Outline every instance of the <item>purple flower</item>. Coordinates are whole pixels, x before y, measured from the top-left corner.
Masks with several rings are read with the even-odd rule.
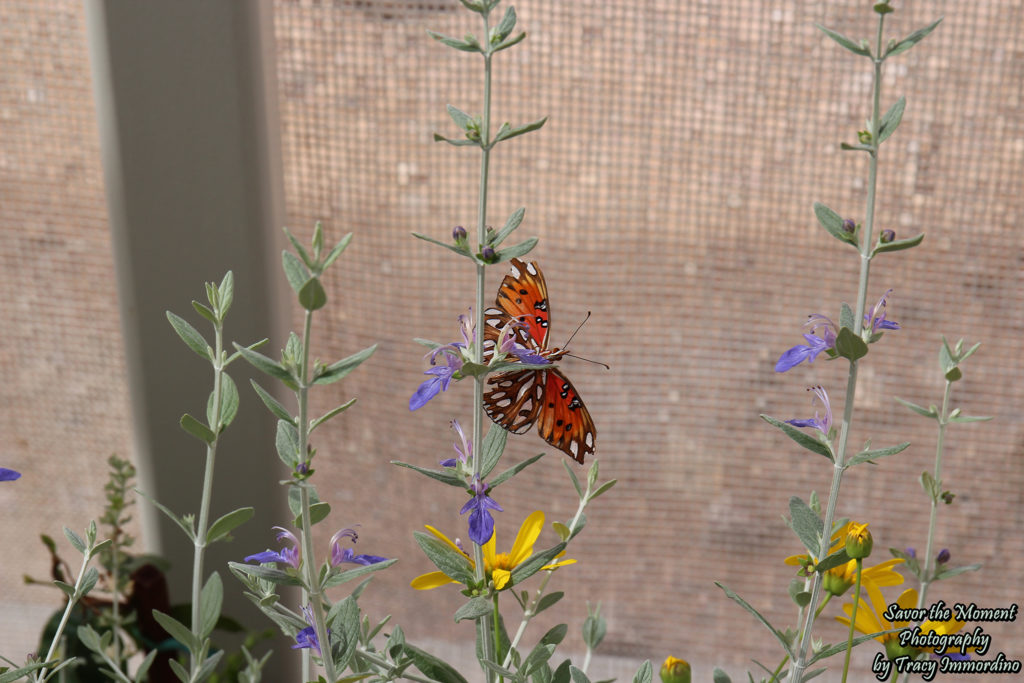
[[[457,420],[453,419],[451,423],[452,428],[456,430],[462,444],[462,448],[460,450],[458,441],[454,444],[454,448],[459,458],[451,458],[441,461],[440,465],[444,467],[455,467],[457,461],[466,464],[472,452],[472,441],[467,439],[462,429]]]
[[[487,495],[489,487],[476,475],[471,486],[474,496],[460,509],[460,514],[464,514],[468,511],[472,511],[469,518],[469,538],[482,547],[493,535],[494,520],[489,510],[503,511],[500,505]]]
[[[510,320],[501,330],[497,344],[500,351],[507,355],[511,354],[517,357],[521,362],[531,364],[547,364],[551,362],[548,359],[538,353],[523,346],[516,341],[514,333],[517,329],[525,328],[525,325],[516,320]]]
[[[916,558],[916,549],[913,547],[907,547],[904,552],[910,558]]]
[[[286,539],[294,545],[290,548],[284,547],[281,551],[277,552],[269,550],[245,557],[245,562],[256,561],[260,563],[278,562],[291,565],[293,568],[298,569],[301,563],[300,541],[290,532],[283,527],[272,527],[278,530],[277,541],[281,542]]]
[[[422,407],[431,399],[439,393],[447,389],[454,375],[462,368],[463,360],[460,349],[464,347],[460,342],[439,347],[428,354],[432,367],[423,373],[431,376],[431,378],[423,382],[410,399],[409,404],[410,411],[414,411]],[[444,357],[445,365],[441,366],[435,366],[438,354]]]
[[[358,564],[366,566],[385,561],[389,558],[365,554],[355,555],[354,550],[350,547],[341,548],[340,542],[344,538],[350,538],[353,544],[357,541],[358,537],[357,533],[351,528],[345,528],[335,533],[331,540],[331,565],[335,567],[345,562]]]
[[[322,656],[320,644],[315,631],[314,622],[314,617],[310,605],[302,606],[303,615],[309,626],[298,632],[295,637],[297,644],[292,646],[292,649],[299,649],[312,648],[320,656]],[[328,628],[327,634],[329,639],[331,631]]]
[[[796,427],[806,428],[810,427],[818,429],[821,433],[827,437],[832,425],[832,413],[828,396],[824,388],[820,386],[814,386],[807,389],[814,392],[816,400],[820,401],[823,405],[825,410],[825,414],[822,418],[816,410],[814,418],[786,420],[786,422]]]
[[[806,360],[810,364],[823,351],[834,348],[839,328],[828,318],[820,314],[811,315],[805,325],[811,331],[803,335],[808,344],[795,346],[784,352],[775,365],[775,372],[785,372]],[[817,334],[820,329],[821,337]]]
[[[951,558],[951,553],[946,547],[937,554],[936,561],[939,564],[943,564],[948,563]]]
[[[870,328],[872,334],[876,333],[880,330],[895,330],[900,329],[899,323],[892,321],[886,320],[886,300],[893,290],[890,287],[883,295],[871,310],[864,315],[864,325]]]
[[[22,475],[17,471],[1,467],[0,468],[0,481],[11,481],[19,479]]]

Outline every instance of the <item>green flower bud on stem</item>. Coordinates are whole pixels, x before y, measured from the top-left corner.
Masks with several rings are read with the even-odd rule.
[[[661,668],[660,673],[660,677],[663,683],[691,683],[691,667],[687,661],[670,656],[668,656]]]
[[[868,524],[851,524],[846,540],[845,548],[848,555],[851,559],[863,559],[869,556],[873,547],[873,538],[867,528]]]

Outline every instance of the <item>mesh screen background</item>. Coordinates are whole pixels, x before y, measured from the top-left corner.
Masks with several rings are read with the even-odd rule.
[[[690,658],[700,678],[716,663],[738,674],[751,657],[774,664],[778,651],[765,632],[711,583],[725,582],[782,625],[793,620],[782,557],[799,549],[780,519],[790,496],[827,491],[832,471],[757,418],[809,416],[808,384],[824,383],[841,412],[843,367],[822,360],[778,376],[771,365],[798,337],[806,313],[834,313],[855,295],[857,258],[818,228],[810,207],[816,200],[860,221],[864,208],[865,159],[837,149],[863,125],[870,86],[867,61],[854,58],[813,28],[816,21],[858,38],[873,33],[873,19],[860,2],[561,2],[524,0],[515,5],[528,40],[495,58],[494,117],[520,123],[551,115],[543,130],[499,146],[493,156],[489,222],[499,227],[517,206],[528,207],[519,236],[540,235],[536,258],[547,275],[557,345],[590,310],[594,315],[573,342],[574,353],[611,364],[611,371],[570,359],[564,366],[598,423],[601,475],[620,484],[595,504],[572,554],[580,563],[557,573],[551,588],[568,592],[559,615],[571,621],[569,650],[582,651],[577,629],[589,602],[600,601],[610,629],[600,652],[627,660],[598,664],[621,676],[637,659]],[[481,60],[443,47],[426,37],[425,28],[457,36],[480,28],[457,2],[363,2],[277,2],[275,18],[288,225],[304,238],[319,219],[333,238],[354,230],[355,240],[328,284],[333,301],[316,324],[318,356],[333,359],[379,341],[373,361],[315,399],[320,410],[355,395],[360,403],[319,435],[319,493],[334,506],[333,527],[360,523],[360,551],[401,557],[400,565],[376,578],[361,602],[372,616],[391,612],[413,642],[466,644],[472,629],[449,618],[463,599],[454,588],[413,595],[407,582],[431,568],[410,537],[425,522],[464,537],[463,496],[386,463],[394,458],[428,466],[451,454],[450,418],[469,423],[468,388],[459,385],[410,415],[406,403],[425,369],[416,337],[455,340],[457,316],[472,303],[473,270],[447,253],[408,236],[413,230],[446,240],[454,224],[473,225],[478,158],[471,151],[431,142],[432,132],[455,135],[444,104],[480,110]],[[950,428],[944,478],[959,498],[939,516],[938,545],[952,549],[954,563],[984,562],[986,569],[932,587],[932,598],[999,606],[1020,600],[1022,495],[1022,244],[1016,228],[1024,150],[1020,4],[935,2],[902,7],[886,25],[897,38],[943,14],[946,21],[924,43],[887,66],[885,104],[907,95],[905,122],[882,151],[878,227],[928,235],[920,248],[876,260],[869,300],[893,286],[890,314],[904,329],[888,335],[861,366],[852,444],[913,442],[909,450],[877,467],[858,467],[845,477],[839,513],[869,520],[879,548],[923,545],[928,515],[917,477],[932,465],[935,436],[931,425],[895,405],[894,394],[926,405],[942,398],[936,359],[940,335],[984,342],[953,394],[966,413],[995,415],[993,423]],[[21,573],[44,574],[48,562],[36,535],[99,513],[103,494],[95,463],[130,446],[124,371],[80,3],[7,2],[0,9],[2,141],[0,170],[2,414],[4,464],[54,483],[55,499],[18,484],[0,490],[4,542],[19,547],[18,557],[1,564],[0,651],[8,655],[34,648],[35,634],[56,600],[53,590],[20,585]],[[520,521],[535,508],[564,521],[576,507],[556,452],[498,491],[498,546],[508,546]],[[990,624],[995,648],[1020,658],[1024,649],[1018,624]],[[538,453],[543,445],[533,432],[510,440],[509,462]],[[488,271],[494,292],[506,268]],[[543,619],[527,633],[535,639],[550,622]]]

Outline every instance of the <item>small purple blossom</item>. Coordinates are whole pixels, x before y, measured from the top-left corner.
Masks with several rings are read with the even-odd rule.
[[[489,510],[503,511],[500,505],[487,495],[489,487],[475,475],[471,486],[474,496],[460,509],[460,515],[472,510],[469,519],[469,537],[478,545],[484,545],[493,535],[494,520]]]
[[[821,402],[825,410],[825,415],[821,416],[816,410],[814,418],[786,420],[787,423],[796,427],[806,428],[809,427],[817,429],[824,435],[828,436],[832,423],[833,417],[829,399],[827,393],[823,387],[819,386],[808,387],[808,391],[812,391],[815,395],[815,400]]]
[[[444,467],[455,467],[457,461],[466,464],[472,452],[472,441],[467,439],[462,429],[457,420],[453,419],[450,426],[457,432],[462,445],[461,450],[457,441],[453,446],[458,456],[457,458],[451,458],[441,461],[440,465]]]
[[[14,470],[0,467],[0,481],[11,481],[19,479],[22,475],[20,473]]]
[[[302,649],[311,648],[320,656],[322,656],[320,644],[315,631],[314,622],[314,617],[311,606],[307,605],[302,607],[303,615],[309,626],[298,632],[295,637],[297,644],[292,646],[292,649]],[[328,628],[327,634],[329,639],[331,631]]]
[[[785,372],[804,361],[810,363],[823,351],[834,348],[838,332],[838,328],[833,321],[821,314],[810,315],[805,325],[810,331],[803,335],[808,344],[794,346],[783,353],[777,362],[775,368],[775,372]],[[821,336],[817,336],[820,330]]]
[[[385,561],[389,558],[365,554],[355,555],[354,550],[350,547],[341,547],[341,540],[347,538],[351,540],[353,544],[357,541],[358,536],[354,529],[346,528],[335,533],[331,540],[331,565],[335,567],[343,563],[352,563],[366,566]]]
[[[277,541],[281,542],[286,539],[293,544],[291,548],[286,547],[277,552],[269,550],[255,554],[246,557],[244,561],[256,561],[260,563],[276,562],[290,565],[297,570],[301,563],[300,543],[296,536],[284,528],[275,526],[274,529],[278,530]]]
[[[876,333],[880,330],[896,330],[901,328],[897,322],[886,319],[886,300],[893,290],[890,287],[883,295],[869,312],[865,313],[864,318],[864,325],[870,328],[872,334]]]
[[[424,372],[432,377],[423,382],[410,399],[409,404],[410,411],[414,411],[422,407],[431,399],[439,393],[447,389],[454,375],[462,368],[463,362],[461,351],[464,346],[460,343],[456,342],[433,350],[428,356],[433,367]],[[436,366],[438,355],[443,356],[446,365]]]
[[[904,552],[908,557],[912,559],[916,558],[916,549],[913,547],[907,547]]]
[[[514,334],[516,330],[524,327],[523,323],[515,320],[510,320],[501,330],[497,344],[500,351],[507,355],[513,355],[523,363],[534,364],[547,364],[551,362],[548,359],[536,352],[523,346],[516,341]]]
[[[946,547],[937,554],[936,561],[939,564],[944,564],[948,563],[951,558],[951,553]]]

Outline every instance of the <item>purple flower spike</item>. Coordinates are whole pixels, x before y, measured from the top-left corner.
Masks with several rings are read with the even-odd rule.
[[[820,386],[808,387],[808,391],[813,391],[817,401],[821,402],[825,410],[825,415],[821,417],[816,410],[814,418],[804,419],[797,419],[787,420],[786,422],[796,427],[818,429],[821,433],[827,437],[831,429],[833,416],[828,396],[824,388]]]
[[[0,467],[0,481],[11,481],[19,479],[22,475],[20,473],[14,470],[9,469]]]
[[[808,344],[795,346],[784,352],[776,364],[775,372],[785,372],[804,361],[811,363],[821,352],[835,347],[838,329],[834,322],[822,314],[815,314],[810,316],[805,325],[810,331],[803,335]],[[818,336],[819,329],[822,334]]]
[[[281,527],[272,527],[279,531],[276,538],[280,542],[286,539],[294,546],[290,548],[284,548],[280,551],[276,552],[269,550],[255,554],[246,557],[244,561],[256,561],[260,563],[265,563],[274,562],[291,565],[293,568],[298,569],[301,563],[300,541],[289,531]]]
[[[475,495],[460,509],[460,514],[464,514],[468,511],[472,511],[469,518],[469,537],[478,545],[483,545],[489,541],[493,533],[494,520],[489,510],[503,511],[500,505],[487,495],[489,487],[477,477],[474,478],[471,488]]]
[[[292,649],[302,649],[311,648],[320,656],[322,656],[321,647],[314,628],[314,618],[311,607],[308,605],[302,607],[303,615],[309,626],[298,632],[295,637],[297,644],[292,646]],[[328,628],[327,634],[330,638],[330,631]]]
[[[331,565],[335,567],[343,563],[352,563],[366,566],[385,561],[389,558],[378,556],[365,554],[355,555],[353,549],[349,547],[342,548],[340,543],[342,539],[347,538],[351,540],[353,544],[357,541],[358,536],[354,530],[350,528],[345,528],[335,533],[331,540]]]
[[[876,333],[880,330],[896,330],[901,328],[897,322],[886,319],[886,300],[893,290],[890,287],[883,295],[871,310],[864,315],[864,324],[870,328],[872,334]]]
[[[462,368],[463,362],[460,350],[463,346],[459,342],[436,348],[429,354],[431,365],[435,365],[438,355],[443,355],[446,365],[433,367],[424,372],[432,377],[421,384],[411,398],[409,404],[410,411],[414,411],[422,407],[431,399],[439,393],[447,389],[454,375]]]

